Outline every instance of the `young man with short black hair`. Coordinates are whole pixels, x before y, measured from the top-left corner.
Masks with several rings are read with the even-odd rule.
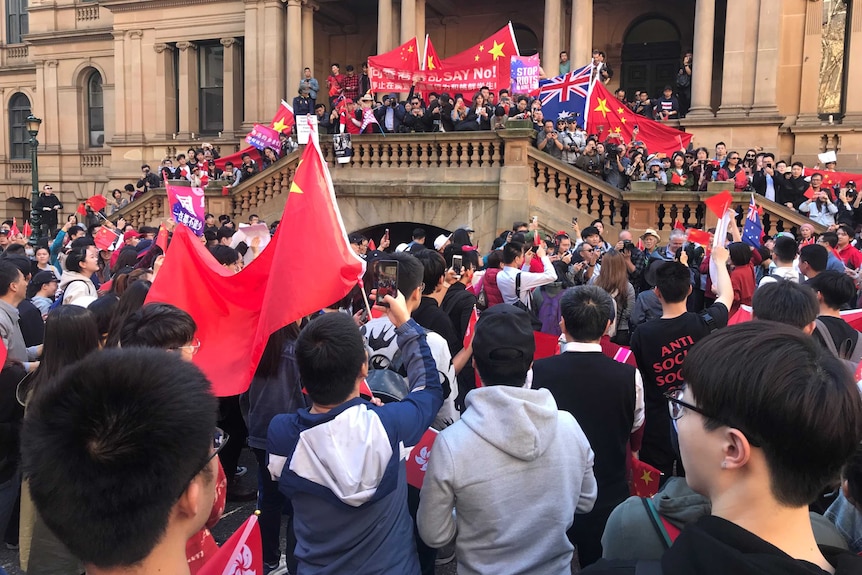
[[[800,270],[795,269],[793,265],[797,255],[797,246],[796,242],[792,237],[780,236],[774,240],[772,254],[776,267],[770,271],[770,275],[763,277],[758,285],[759,288],[771,283],[782,280],[790,281],[796,283],[802,283],[805,279],[802,268],[802,258],[800,255]]]
[[[579,423],[568,413],[559,410],[549,390],[529,389],[526,381],[536,347],[528,313],[514,306],[498,305],[483,312],[476,325],[473,363],[484,384],[467,394],[464,418],[441,432],[435,441],[421,492],[417,524],[421,536],[428,545],[439,548],[455,539],[458,574],[517,573],[570,574],[573,548],[565,534],[576,514],[591,511],[598,492],[593,471],[593,453]]]
[[[804,331],[809,335],[813,332],[816,318],[820,308],[816,295],[812,289],[806,285],[787,281],[779,281],[764,286],[756,290],[752,300],[752,314],[754,319],[772,321],[795,327]]]
[[[407,500],[407,487],[400,447],[416,445],[442,406],[442,387],[423,328],[410,318],[404,295],[398,292],[397,297],[386,295],[387,315],[396,329],[396,335],[406,368],[411,392],[400,402],[384,405],[372,404],[359,397],[359,385],[369,372],[364,340],[350,317],[340,313],[326,314],[310,323],[301,333],[296,345],[296,359],[303,384],[313,407],[273,418],[268,433],[268,468],[282,491],[293,503],[299,573],[331,574],[373,572],[416,575],[420,572]]]
[[[204,375],[194,365],[162,350],[121,349],[100,351],[66,369],[61,375],[36,389],[28,407],[21,436],[22,467],[35,506],[47,526],[68,549],[85,564],[88,573],[110,574],[145,573],[189,574],[185,543],[204,526],[215,501],[217,464],[216,453],[227,438],[216,427],[217,402]]]
[[[840,309],[856,296],[856,289],[853,280],[845,274],[832,271],[826,271],[811,279],[807,284],[816,294],[819,304],[819,313],[816,320],[815,337],[826,349],[835,350],[837,356],[843,359],[853,359],[855,349],[859,342],[860,332],[851,327],[840,315]],[[832,341],[830,346],[827,338]]]
[[[644,380],[644,390],[646,410],[646,421],[640,457],[644,461],[656,467],[668,478],[676,474],[677,455],[673,447],[670,421],[664,396],[665,391],[682,383],[682,366],[688,352],[697,342],[713,331],[727,325],[729,309],[733,300],[733,291],[727,269],[728,253],[726,248],[720,246],[713,249],[712,256],[718,274],[712,278],[717,296],[714,304],[701,313],[688,312],[686,306],[687,299],[692,290],[690,271],[687,266],[679,262],[654,261],[656,282],[655,292],[661,302],[663,313],[662,317],[642,324],[632,334],[631,347]]]

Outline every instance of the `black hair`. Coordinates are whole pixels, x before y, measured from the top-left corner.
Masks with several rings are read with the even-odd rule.
[[[740,430],[754,447],[762,448],[769,474],[771,493],[780,504],[791,507],[803,507],[813,502],[826,486],[838,479],[843,465],[858,447],[862,434],[862,399],[849,370],[808,336],[787,326],[771,322],[756,321],[735,325],[717,331],[701,341],[690,350],[683,365],[683,375],[699,408],[709,415],[704,417],[704,429],[714,430],[726,425]],[[760,291],[772,286],[765,286],[755,291],[755,300]],[[801,457],[800,448],[804,442],[805,454]]]
[[[89,304],[86,309],[92,313],[96,321],[98,332],[101,337],[109,333],[111,322],[117,309],[119,301],[119,296],[114,293],[107,293]]]
[[[328,313],[309,323],[300,333],[296,345],[296,359],[301,380],[311,400],[319,405],[336,405],[344,402],[354,390],[363,365],[367,361],[364,340],[352,318],[343,313]]]
[[[811,268],[816,272],[822,272],[826,270],[828,263],[828,252],[824,246],[815,244],[811,244],[802,247],[799,254],[799,259],[800,263],[808,263]]]
[[[8,250],[0,256],[0,259],[13,264],[20,270],[25,279],[32,274],[32,263],[25,255],[9,254]]]
[[[120,331],[120,346],[125,347],[150,347],[164,349],[172,349],[187,345],[194,338],[197,327],[191,316],[183,310],[170,304],[160,303],[150,303],[133,313],[125,322]]]
[[[0,259],[0,296],[5,296],[9,291],[11,284],[18,281],[19,275],[21,273],[17,266],[10,262]]]
[[[35,506],[51,531],[81,561],[104,569],[137,565],[146,558],[164,536],[175,504],[193,479],[207,466],[213,445],[213,431],[216,423],[217,401],[210,391],[210,384],[198,368],[175,355],[156,350],[126,349],[104,351],[79,361],[35,391],[21,433],[22,465]]]
[[[88,252],[88,247],[74,247],[67,255],[65,263],[66,269],[71,272],[81,272],[81,265],[86,259]]]
[[[112,321],[108,330],[108,337],[106,341],[106,347],[116,347],[120,342],[120,334],[122,327],[130,316],[143,307],[151,286],[151,281],[136,281],[129,285],[122,294],[119,299]]]
[[[857,448],[853,456],[848,460],[843,472],[843,476],[847,482],[847,491],[848,499],[851,500],[857,509],[862,509],[862,443]]]
[[[135,248],[131,246],[124,246],[121,250],[112,268],[112,272],[115,274],[125,267],[133,268],[137,263],[137,252]]]
[[[749,245],[742,242],[733,242],[728,247],[729,255],[731,263],[736,266],[746,266],[752,260],[752,253],[751,248]]]
[[[832,249],[836,248],[838,242],[837,233],[828,231],[820,235],[818,241],[827,243]]]
[[[560,303],[561,316],[565,323],[567,333],[576,341],[585,342],[591,342],[599,340],[605,332],[609,321],[613,321],[615,314],[612,298],[605,290],[596,286],[583,285],[570,288],[563,294]]]
[[[462,248],[454,246],[451,244],[445,248],[443,255],[447,269],[452,266],[452,257],[459,254],[462,258],[462,266],[466,269],[478,270],[479,266],[479,262],[478,253],[474,250],[463,250]]]
[[[502,251],[502,262],[507,265],[514,263],[517,258],[523,255],[524,249],[524,244],[513,241],[504,245]]]
[[[79,225],[72,225],[67,232],[67,237],[71,237],[81,233],[86,233],[86,231],[83,226]]]
[[[797,167],[797,166],[804,169],[804,165],[802,162],[798,161],[794,161],[791,165],[793,167]]]
[[[462,228],[457,228],[452,234],[450,241],[450,245],[454,246],[459,248],[463,246],[467,246],[471,245],[469,233],[466,229]]]
[[[27,387],[28,392],[38,389],[56,376],[61,370],[78,361],[99,348],[101,337],[94,315],[89,309],[74,305],[61,305],[51,310],[46,317],[42,359]]]
[[[778,259],[784,263],[790,264],[795,260],[797,252],[797,244],[791,237],[782,236],[775,239],[773,247],[773,253],[776,259]]]
[[[431,295],[436,289],[438,284],[446,272],[446,263],[442,255],[435,251],[426,249],[418,252],[413,256],[423,265],[423,280],[424,286],[423,295]]]
[[[653,262],[652,266],[657,264],[660,266],[656,271],[656,287],[659,291],[664,301],[668,303],[678,303],[684,301],[688,297],[691,284],[690,274],[688,267],[679,262]]]
[[[20,255],[26,259],[26,250],[23,244],[15,243],[10,243],[3,252],[4,255],[9,256],[16,255]]]
[[[277,377],[280,366],[284,363],[283,356],[287,342],[296,341],[300,333],[300,329],[296,321],[291,323],[277,330],[269,336],[266,346],[257,366],[254,377],[267,378]]]
[[[487,269],[495,269],[499,268],[502,262],[502,250],[495,250],[489,254],[487,260]]]
[[[217,240],[225,239],[228,238],[232,238],[237,231],[233,229],[226,226],[223,226],[218,229],[216,234]]]
[[[826,270],[818,274],[806,283],[810,288],[821,295],[824,304],[831,309],[838,310],[855,296],[856,292],[855,284],[851,278],[845,274],[837,271]]]
[[[601,236],[599,230],[595,226],[591,225],[586,227],[582,230],[581,235],[582,240],[586,241],[587,238],[591,236]]]
[[[819,304],[815,292],[810,287],[786,280],[780,279],[757,288],[752,299],[752,313],[755,319],[772,321],[802,329],[814,322],[819,312]]]
[[[228,246],[222,245],[217,245],[209,248],[209,251],[219,264],[225,266],[235,264],[241,257],[237,250]]]

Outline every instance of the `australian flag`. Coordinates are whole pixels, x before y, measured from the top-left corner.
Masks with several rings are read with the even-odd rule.
[[[763,234],[763,229],[758,208],[755,202],[753,193],[751,199],[742,234],[742,241],[747,244],[756,248],[761,246],[761,238]]]
[[[577,124],[583,128],[584,115],[589,89],[592,68],[588,65],[551,79],[540,81],[540,98],[542,105],[543,116],[546,120],[577,115]]]

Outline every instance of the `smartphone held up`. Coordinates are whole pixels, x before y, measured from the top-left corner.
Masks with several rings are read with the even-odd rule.
[[[398,290],[398,262],[394,260],[379,260],[374,263],[373,273],[374,287],[376,290],[375,304],[385,307],[389,306],[384,300],[387,294],[397,298]]]

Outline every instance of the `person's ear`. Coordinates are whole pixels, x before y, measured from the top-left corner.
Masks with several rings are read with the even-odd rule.
[[[812,335],[816,327],[816,320],[810,323],[802,328],[802,331],[807,335]]]
[[[178,519],[188,521],[205,513],[208,515],[211,508],[214,502],[214,498],[206,496],[207,491],[206,487],[209,482],[215,481],[216,470],[211,467],[212,478],[203,470],[192,479],[174,506],[173,513],[177,515]],[[211,461],[207,466],[213,465]],[[208,504],[209,508],[205,508]]]
[[[724,443],[723,448],[723,457],[721,465],[721,469],[740,469],[746,465],[751,459],[751,445],[747,437],[739,429],[727,427],[722,439]]]
[[[603,335],[607,334],[613,322],[611,321],[613,320],[608,319],[606,325],[606,326],[603,332]]]

